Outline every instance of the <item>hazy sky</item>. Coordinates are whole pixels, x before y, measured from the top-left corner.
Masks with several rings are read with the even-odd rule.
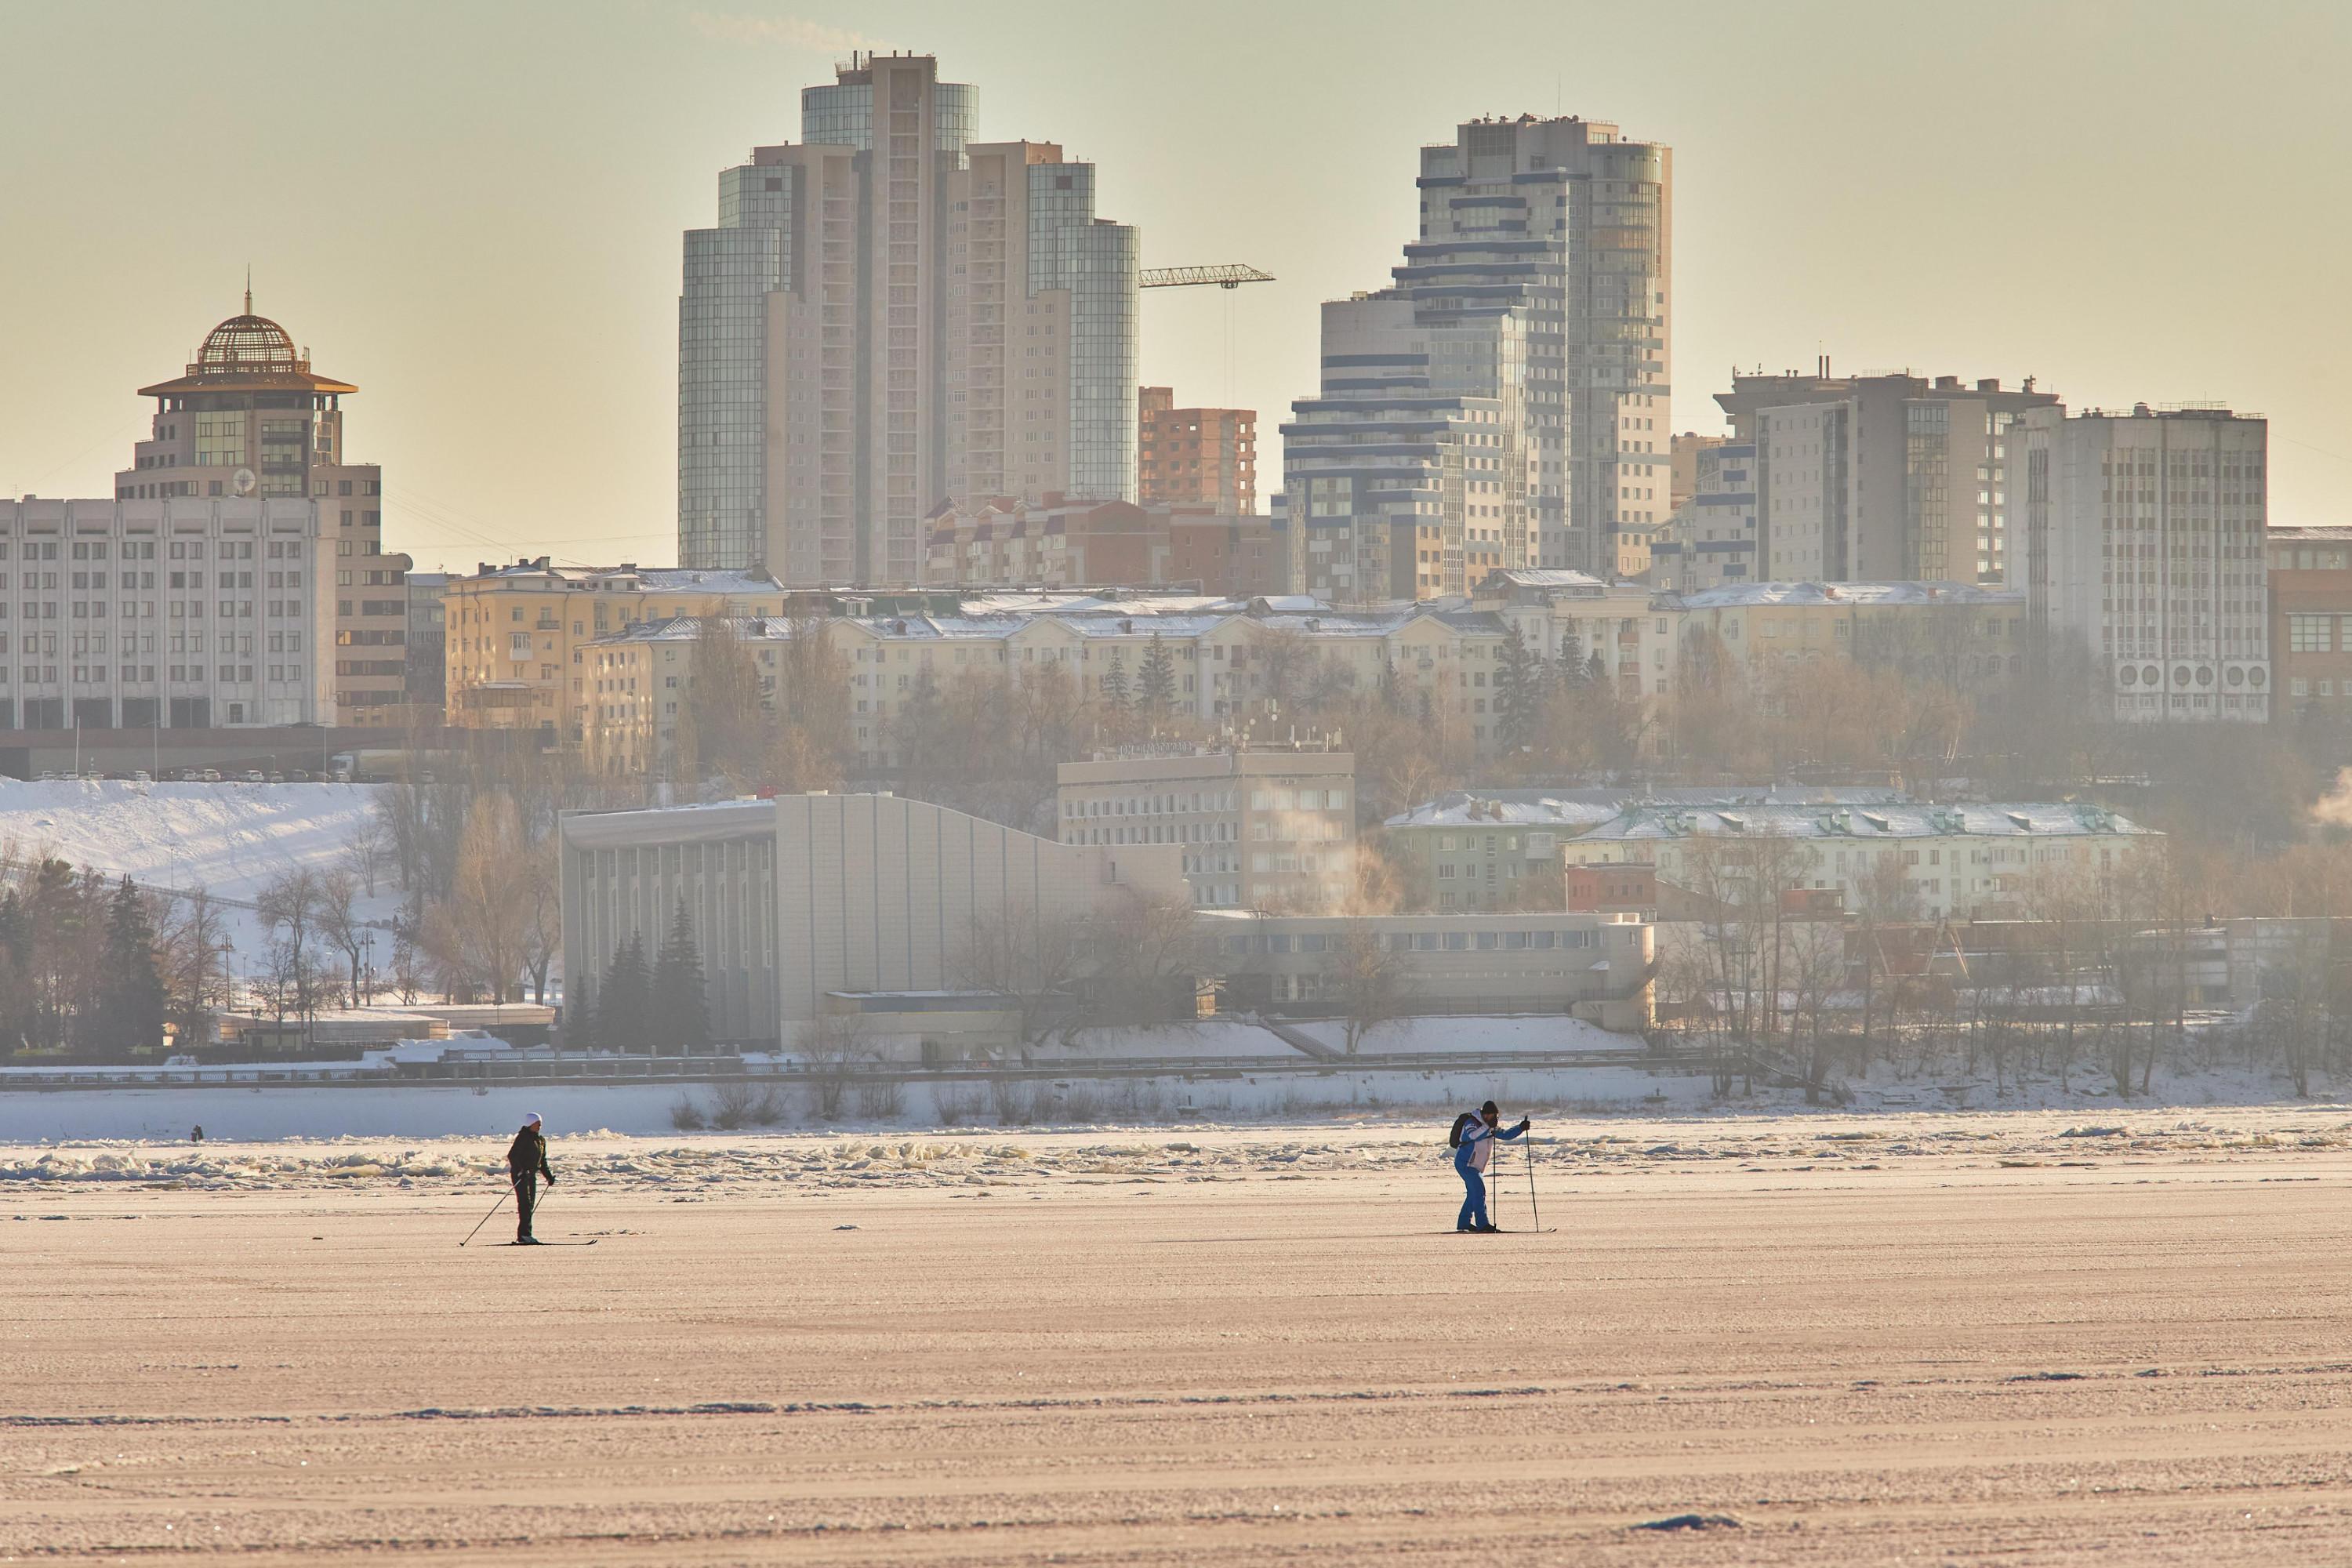
[[[257,306],[312,348],[318,369],[362,386],[347,411],[351,454],[386,468],[386,541],[428,568],[526,552],[577,561],[674,560],[676,316],[683,229],[714,222],[716,173],[756,143],[798,139],[798,93],[853,47],[923,49],[979,90],[982,137],[1048,139],[1100,165],[1100,215],[1141,226],[1146,265],[1250,261],[1278,283],[1146,295],[1142,374],[1190,401],[1261,409],[1264,487],[1279,486],[1278,413],[1316,382],[1318,301],[1382,283],[1413,226],[1415,149],[1480,113],[1578,112],[1675,148],[1675,426],[1714,431],[1729,365],[1912,369],[2013,381],[2030,373],[2076,405],[2216,399],[2271,416],[2274,522],[2352,522],[2352,319],[2343,294],[2352,241],[2352,4],[1748,5],[1256,3],[814,4],[125,3],[0,0],[0,309],[11,351],[0,388],[0,495],[105,495],[148,415],[134,388],[173,375],[255,271]]]

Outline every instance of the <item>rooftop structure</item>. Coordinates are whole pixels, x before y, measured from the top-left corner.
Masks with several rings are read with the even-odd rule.
[[[150,434],[134,444],[133,465],[115,475],[117,500],[307,498],[319,515],[320,561],[301,574],[265,573],[268,588],[310,586],[326,597],[334,620],[321,667],[332,681],[331,718],[304,721],[362,727],[400,722],[408,702],[404,650],[408,634],[404,577],[412,559],[383,548],[382,468],[348,460],[340,401],[357,386],[314,373],[310,358],[279,323],[255,313],[248,286],[242,312],[212,328],[181,377],[142,387],[138,395],[155,399]],[[241,589],[255,586],[240,570]]]

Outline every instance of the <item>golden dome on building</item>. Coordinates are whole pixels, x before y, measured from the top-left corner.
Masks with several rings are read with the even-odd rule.
[[[191,373],[210,374],[308,370],[307,359],[299,353],[290,336],[278,322],[247,312],[226,320],[207,334]]]

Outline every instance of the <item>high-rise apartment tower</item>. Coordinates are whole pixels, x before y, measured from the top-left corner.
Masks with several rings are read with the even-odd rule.
[[[1528,424],[1538,475],[1535,501],[1539,563],[1612,576],[1619,559],[1615,535],[1621,526],[1662,524],[1671,512],[1670,353],[1672,151],[1661,144],[1624,141],[1617,127],[1599,121],[1527,116],[1463,123],[1454,142],[1423,147],[1421,163],[1419,237],[1394,279],[1428,321],[1449,309],[1479,311],[1507,304],[1520,313],[1528,333]]]
[[[2116,718],[2127,721],[2263,721],[2271,717],[2273,690],[2268,593],[2266,420],[2205,405],[2158,411],[2142,403],[2127,415],[2092,411],[2070,417],[2063,405],[2027,409],[2009,431],[2012,528],[2020,534],[2031,626],[2044,656],[2084,655],[2107,686]]]
[[[803,143],[755,148],[750,163],[721,172],[718,226],[687,233],[679,323],[679,552],[687,567],[768,571],[791,584],[919,582],[926,516],[946,501],[1005,495],[1133,500],[1136,488],[1137,231],[1094,217],[1095,169],[1045,142],[973,143],[975,89],[940,80],[929,56],[856,54],[830,84],[803,89]]]

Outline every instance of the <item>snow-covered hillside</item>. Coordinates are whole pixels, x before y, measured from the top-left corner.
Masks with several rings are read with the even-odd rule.
[[[22,862],[47,855],[121,875],[157,890],[203,889],[226,901],[250,902],[270,879],[298,862],[323,871],[341,865],[354,830],[373,814],[383,785],[324,784],[258,784],[69,780],[41,782],[0,781],[0,851]],[[232,907],[226,911],[238,954],[257,954],[266,944],[250,912]],[[388,866],[378,880],[376,898],[360,902],[367,918],[389,920],[398,908],[399,895]]]

